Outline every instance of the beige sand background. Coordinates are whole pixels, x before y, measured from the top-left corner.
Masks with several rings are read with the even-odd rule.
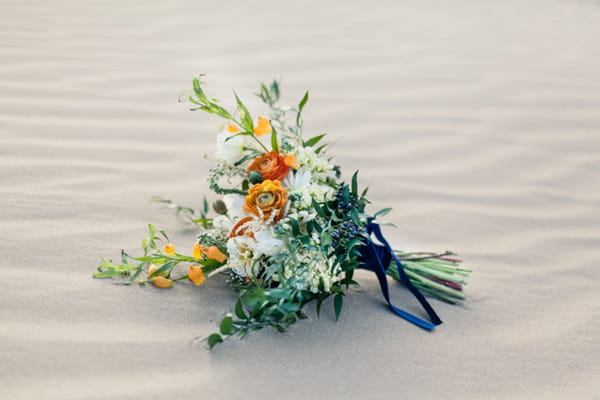
[[[597,1],[399,2],[368,3],[181,1],[1,1],[0,6],[0,263],[0,398],[5,399],[308,399],[505,399],[600,398],[600,212],[600,5]],[[120,247],[135,251],[150,222],[166,229],[180,248],[191,246],[196,233],[148,201],[152,195],[166,195],[185,205],[198,205],[206,188],[207,153],[212,153],[217,120],[191,111],[175,100],[197,73],[207,73],[208,91],[231,107],[233,87],[257,114],[264,110],[252,96],[260,80],[282,77],[285,102],[297,103],[306,88],[312,90],[305,116],[307,133],[327,132],[336,143],[334,152],[347,177],[358,168],[377,208],[394,207],[388,219],[400,228],[385,231],[397,247],[414,250],[457,250],[474,270],[464,307],[434,303],[446,324],[429,334],[392,315],[385,307],[374,276],[361,272],[362,290],[350,293],[340,321],[335,324],[330,307],[318,320],[314,312],[285,336],[266,330],[208,352],[189,343],[193,337],[210,333],[236,296],[221,278],[196,288],[184,283],[169,291],[148,287],[126,288],[90,278],[101,256],[117,257]],[[398,286],[393,298],[410,311],[420,312],[409,295]]]

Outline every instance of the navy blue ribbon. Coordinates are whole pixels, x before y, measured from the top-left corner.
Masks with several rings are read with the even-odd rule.
[[[404,270],[404,267],[388,243],[383,236],[379,225],[369,221],[366,231],[369,236],[368,242],[360,249],[363,259],[363,265],[360,267],[371,271],[375,273],[379,281],[382,293],[392,311],[401,317],[424,329],[431,330],[442,322],[436,313],[423,295],[410,281]],[[425,321],[393,305],[390,300],[389,291],[386,273],[393,259],[396,264],[400,280],[409,291],[414,295],[425,310],[432,322]],[[371,239],[372,233],[382,245],[376,244]]]

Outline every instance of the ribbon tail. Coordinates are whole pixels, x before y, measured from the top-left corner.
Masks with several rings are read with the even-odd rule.
[[[383,246],[377,245],[370,240],[361,250],[364,262],[362,267],[375,273],[379,281],[382,293],[392,311],[399,316],[420,327],[431,331],[435,326],[441,324],[441,320],[422,294],[412,283],[404,271],[404,267],[382,235],[379,225],[370,223],[366,229],[369,234],[373,233]],[[426,311],[432,322],[428,322],[409,313],[393,305],[390,299],[386,272],[392,259],[396,263],[401,281],[417,299],[421,305]]]

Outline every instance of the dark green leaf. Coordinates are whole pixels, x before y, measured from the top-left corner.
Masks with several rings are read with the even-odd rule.
[[[175,263],[174,261],[169,261],[171,262],[168,262],[163,265],[151,274],[149,276],[150,278],[161,275],[162,274],[166,272],[168,273]]]
[[[223,319],[220,324],[220,330],[221,334],[226,335],[232,335],[233,333],[233,321],[232,316],[231,314],[227,314]]]
[[[240,299],[238,299],[236,303],[235,309],[235,313],[238,318],[242,319],[246,319],[247,317],[245,313]]]
[[[274,80],[270,86],[271,95],[273,102],[277,102],[279,100],[280,96],[279,84],[277,80]]]
[[[242,183],[242,190],[247,191],[248,191],[249,187],[249,182],[246,178]]]
[[[325,144],[323,145],[322,145],[318,148],[315,150],[316,155],[317,154],[321,153],[323,149],[324,149],[329,145]]]
[[[216,344],[224,342],[223,341],[223,337],[222,339],[221,335],[215,333],[210,335],[207,340],[207,347],[210,349],[212,349]]]
[[[354,197],[358,198],[358,181],[357,183],[358,175],[358,171],[356,171],[353,175],[352,180],[352,184],[351,189],[352,187],[352,193]]]
[[[320,140],[326,136],[326,134],[321,134],[305,141],[304,144],[305,147],[309,147],[313,146],[319,142]]]
[[[343,293],[339,293],[334,296],[334,305],[336,321],[339,320],[339,316],[340,316],[343,304]]]
[[[317,201],[313,198],[312,199],[312,205],[313,207],[316,211],[319,216],[323,218],[327,218],[327,216],[322,208]]]

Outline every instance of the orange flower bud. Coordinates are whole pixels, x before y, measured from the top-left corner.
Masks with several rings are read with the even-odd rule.
[[[162,276],[156,276],[151,279],[151,281],[155,287],[160,288],[169,288],[173,286],[173,281],[169,279]]]
[[[233,134],[241,132],[238,126],[234,124],[230,124],[229,126],[228,124],[227,130],[229,133],[233,133]]]
[[[227,255],[220,251],[220,249],[216,246],[211,246],[207,248],[206,249],[206,257],[209,259],[217,261],[221,263],[223,263],[226,259],[227,261]]]
[[[159,269],[159,266],[153,265],[148,269],[148,275],[152,275],[153,273]],[[167,277],[168,275],[168,271],[163,271],[157,276],[162,276]]]
[[[257,124],[254,128],[254,133],[256,136],[260,136],[271,133],[272,132],[272,128],[268,119],[264,117],[259,116]]]
[[[300,165],[295,156],[295,155],[290,153],[283,156],[283,160],[285,165],[294,169],[294,170],[298,170],[300,167]]]
[[[175,253],[175,249],[174,245],[169,243],[170,244],[166,244],[163,249],[164,252],[170,255],[174,255]]]
[[[204,274],[201,266],[190,266],[189,269],[188,274],[188,278],[195,284],[193,285],[199,286],[203,284],[205,282],[206,278]]]
[[[203,247],[202,247],[200,243],[196,243],[193,245],[192,252],[192,257],[198,259],[202,259],[204,255],[205,251]]]

